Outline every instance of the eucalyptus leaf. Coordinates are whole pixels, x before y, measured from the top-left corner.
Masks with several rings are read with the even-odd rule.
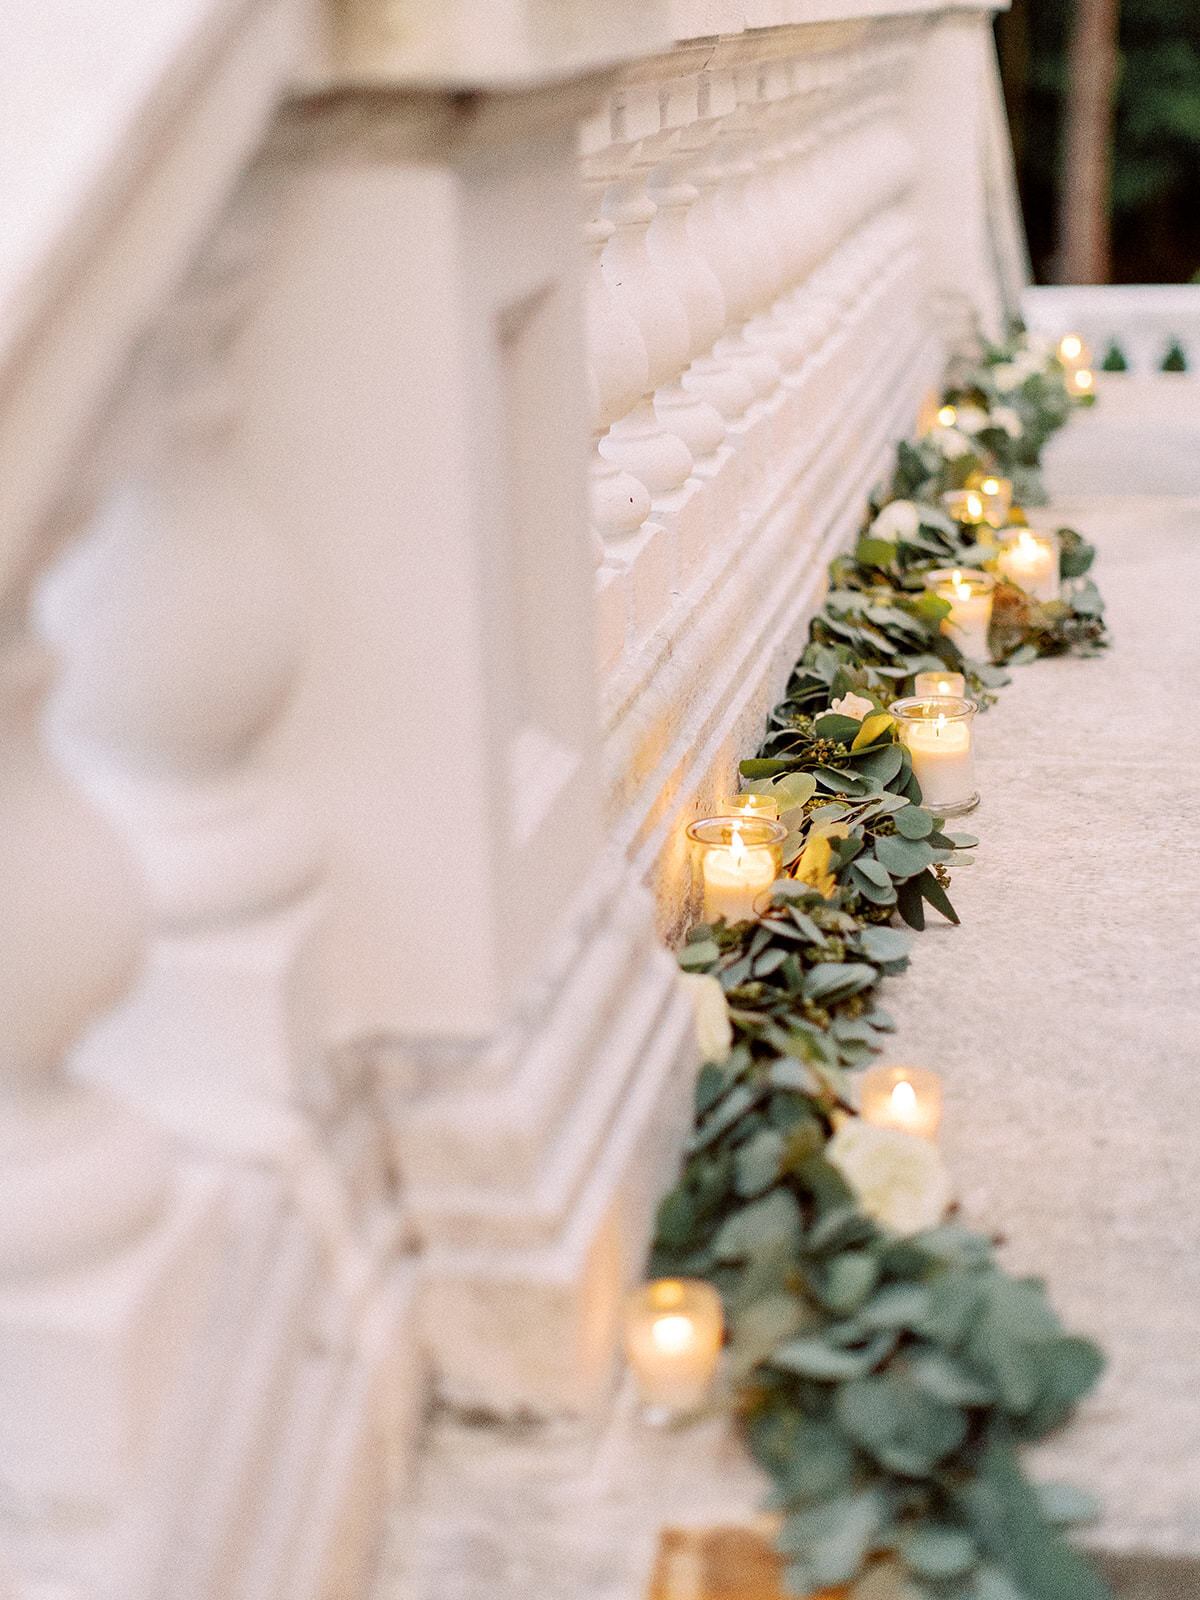
[[[735,1212],[725,1221],[713,1241],[714,1256],[719,1260],[736,1260],[763,1253],[775,1255],[790,1253],[798,1243],[802,1232],[802,1222],[799,1207],[793,1195],[785,1189],[776,1188],[767,1195]]]
[[[930,846],[921,839],[911,839],[898,835],[875,839],[875,856],[894,879],[905,879],[913,877],[929,866],[933,860]],[[895,817],[903,816],[904,812],[897,812]]]
[[[870,1373],[893,1348],[894,1338],[886,1334],[879,1334],[866,1344],[854,1349],[833,1344],[819,1335],[801,1335],[777,1349],[770,1358],[773,1366],[792,1373],[819,1381],[834,1382],[863,1377]]]
[[[1043,1482],[1036,1486],[1037,1498],[1042,1514],[1048,1522],[1055,1526],[1071,1526],[1097,1522],[1101,1515],[1101,1508],[1095,1496],[1074,1485],[1061,1482]]]
[[[686,971],[696,971],[705,969],[713,965],[720,958],[720,949],[712,939],[685,945],[678,952],[679,965]]]
[[[781,1134],[776,1129],[768,1128],[762,1130],[738,1150],[735,1159],[736,1178],[735,1183],[737,1193],[744,1198],[754,1198],[763,1193],[773,1185],[779,1175],[785,1143]]]
[[[897,811],[894,815],[894,822],[898,834],[909,840],[918,840],[927,838],[934,830],[934,819],[930,812],[921,807],[910,805]]]
[[[899,1552],[906,1567],[918,1577],[941,1582],[966,1576],[978,1563],[978,1551],[973,1541],[960,1530],[943,1525],[925,1524],[904,1535],[899,1542]]]
[[[862,931],[859,941],[865,955],[873,962],[889,965],[907,959],[911,948],[911,941],[903,931],[883,926],[867,926]]]

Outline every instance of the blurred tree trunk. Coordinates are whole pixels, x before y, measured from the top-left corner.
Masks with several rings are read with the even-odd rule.
[[[1118,0],[1074,0],[1067,56],[1067,85],[1064,106],[1059,178],[1058,222],[1055,278],[1061,283],[1107,283],[1111,275],[1111,159],[1114,98],[1119,64]]]

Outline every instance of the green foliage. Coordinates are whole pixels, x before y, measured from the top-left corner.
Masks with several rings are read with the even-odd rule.
[[[1177,340],[1172,342],[1161,363],[1160,370],[1164,372],[1184,372],[1188,370],[1188,365],[1185,353]]]
[[[785,878],[753,921],[694,926],[678,956],[683,969],[716,977],[727,999],[734,1043],[725,1061],[706,1063],[695,1085],[695,1119],[683,1173],[659,1209],[651,1271],[705,1277],[720,1290],[727,1314],[730,1368],[750,1449],[772,1480],[788,1592],[798,1596],[855,1580],[879,1557],[895,1562],[912,1593],[935,1600],[1108,1600],[1105,1585],[1063,1539],[1061,1527],[1092,1514],[1091,1500],[1064,1485],[1031,1486],[1021,1471],[1016,1450],[1062,1425],[1102,1370],[1097,1348],[1063,1331],[1039,1281],[1012,1278],[996,1264],[990,1241],[949,1222],[903,1238],[869,1218],[825,1150],[838,1120],[851,1114],[848,1076],[879,1052],[893,1023],[878,999],[883,982],[907,967],[912,936],[892,920],[920,929],[929,905],[954,922],[947,871],[977,845],[922,805],[909,758],[884,707],[920,670],[959,666],[958,652],[938,631],[945,605],[925,595],[920,575],[931,566],[981,564],[989,555],[924,501],[904,540],[865,536],[831,567],[831,588],[757,756],[741,765],[747,787],[776,797],[788,831]],[[1102,605],[1088,575],[1095,552],[1073,529],[1060,534],[1065,600],[1046,607],[1004,584],[993,642],[999,660],[1099,647]],[[906,499],[937,492],[946,479],[921,447],[901,446],[894,484]],[[1031,430],[1040,438],[1069,409],[1045,399],[1062,377],[1055,364],[1025,379]],[[966,394],[981,407],[1010,351],[994,351]],[[991,663],[965,664],[984,691],[1007,680]],[[871,702],[860,720],[830,706],[849,692]]]

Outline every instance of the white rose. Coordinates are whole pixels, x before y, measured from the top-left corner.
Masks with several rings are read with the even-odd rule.
[[[993,367],[991,372],[992,380],[997,391],[1001,393],[1009,393],[1021,386],[1026,377],[1015,363],[1001,363]]]
[[[721,1062],[728,1056],[733,1044],[733,1029],[724,992],[718,979],[710,974],[693,974],[680,972],[679,976],[686,990],[690,991],[695,1013],[695,1036],[701,1060],[708,1062]]]
[[[973,446],[971,442],[963,433],[952,427],[939,426],[933,428],[927,437],[947,460],[954,460],[972,452]]]
[[[977,406],[968,405],[957,407],[956,425],[958,429],[967,434],[974,434],[989,426],[989,417],[988,412]]]
[[[1020,438],[1023,432],[1023,426],[1019,415],[1014,408],[1001,406],[994,409],[991,414],[993,425],[1000,427],[1014,440]]]
[[[910,538],[918,533],[920,522],[920,515],[914,503],[908,500],[895,500],[884,506],[870,526],[869,535],[877,539],[893,542],[898,538]]]
[[[851,692],[831,702],[830,711],[837,713],[861,722],[863,718],[874,713],[876,708],[870,700]]]
[[[856,1194],[863,1211],[883,1225],[904,1236],[940,1223],[953,1196],[949,1176],[935,1145],[916,1135],[897,1128],[882,1127],[851,1118],[838,1129],[825,1148],[826,1157],[842,1174]]]

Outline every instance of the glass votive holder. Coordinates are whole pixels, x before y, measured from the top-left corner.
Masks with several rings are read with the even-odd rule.
[[[701,1279],[659,1279],[643,1285],[629,1294],[625,1303],[624,1328],[625,1352],[637,1385],[645,1420],[659,1425],[701,1408],[709,1392],[719,1361],[723,1335],[723,1312],[719,1293]]]
[[[999,529],[1005,525],[1012,504],[1013,485],[1010,479],[978,472],[971,475],[967,482],[967,491],[977,494],[982,502],[983,518],[991,527]]]
[[[878,1065],[865,1070],[860,1080],[860,1114],[863,1120],[878,1126],[897,1128],[932,1141],[936,1139],[942,1116],[943,1102],[943,1087],[940,1075],[928,1068]]]
[[[927,671],[914,675],[914,695],[918,697],[929,696],[947,696],[964,697],[966,688],[966,683],[964,674],[948,671]]]
[[[975,783],[973,748],[973,720],[979,708],[973,700],[952,696],[909,697],[892,703],[887,709],[895,719],[899,736],[909,752],[914,776],[922,792],[922,805],[942,816],[959,815],[973,810],[980,800]]]
[[[972,660],[985,661],[989,658],[988,637],[995,581],[991,574],[973,569],[935,569],[925,574],[924,581],[926,589],[950,603],[950,613],[942,620],[941,631],[957,645],[962,654]]]
[[[951,491],[942,494],[941,503],[949,515],[962,526],[975,526],[987,520],[983,495],[974,488],[966,488],[961,490]]]
[[[997,537],[998,551],[994,561],[997,571],[1036,600],[1044,602],[1058,600],[1060,591],[1060,542],[1056,533],[1037,531],[1024,526],[1003,529]]]
[[[758,817],[777,822],[781,816],[778,800],[774,797],[766,794],[750,793],[739,793],[726,802],[724,808],[729,815]]]
[[[693,846],[696,869],[692,880],[703,885],[703,920],[713,923],[723,916],[730,925],[755,917],[757,902],[761,902],[782,871],[782,847],[788,832],[780,822],[759,816],[741,815],[701,819],[689,825],[686,832]]]

